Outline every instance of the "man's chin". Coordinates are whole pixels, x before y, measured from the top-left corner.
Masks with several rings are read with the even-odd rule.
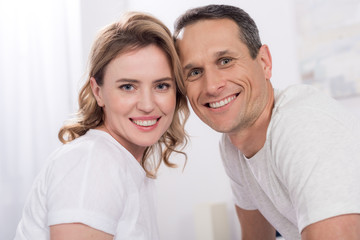
[[[229,133],[231,131],[231,127],[228,126],[228,125],[216,123],[212,123],[210,124],[206,123],[208,126],[217,132],[222,133]]]

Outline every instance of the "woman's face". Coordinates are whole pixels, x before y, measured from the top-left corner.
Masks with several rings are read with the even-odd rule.
[[[99,128],[106,131],[110,134],[139,160],[140,160],[146,147],[155,144],[169,127],[173,118],[176,102],[176,85],[172,75],[171,67],[167,57],[163,50],[153,44],[145,47],[121,54],[110,62],[105,69],[103,86],[98,86],[94,78],[91,79],[91,85],[95,96],[99,105],[103,108],[105,116],[104,121],[104,125]]]

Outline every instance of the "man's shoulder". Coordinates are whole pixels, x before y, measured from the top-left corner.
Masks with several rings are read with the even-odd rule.
[[[283,120],[287,119],[291,121],[298,119],[301,119],[306,122],[322,119],[326,122],[328,118],[335,119],[339,121],[343,121],[344,115],[350,117],[351,113],[336,100],[323,91],[311,86],[302,84],[304,85],[294,85],[280,91],[275,89],[275,102],[272,116],[272,120],[276,119],[278,120],[282,119]]]
[[[353,119],[353,114],[335,99],[333,98],[327,93],[312,86],[303,84],[297,84],[280,91],[275,89],[275,101],[272,118],[287,118],[291,120],[297,119],[299,118],[305,121],[309,121],[322,119],[325,121],[332,119],[341,122],[345,121],[346,122]]]
[[[296,85],[292,85],[282,90],[275,89],[275,104],[274,109],[280,109],[298,107],[309,105],[312,105],[320,100],[324,98],[328,101],[333,100],[323,92],[312,86],[303,84],[298,84]]]

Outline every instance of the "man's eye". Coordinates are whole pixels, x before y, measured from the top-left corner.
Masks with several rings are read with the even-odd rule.
[[[227,65],[228,64],[233,60],[229,58],[222,58],[224,59],[220,59],[219,63],[221,64],[219,65]]]
[[[194,77],[202,73],[201,72],[199,69],[195,69],[191,71],[190,71],[188,75],[188,77]]]
[[[123,84],[125,85],[121,85],[120,88],[121,89],[126,91],[130,91],[134,89],[134,86],[130,84]]]

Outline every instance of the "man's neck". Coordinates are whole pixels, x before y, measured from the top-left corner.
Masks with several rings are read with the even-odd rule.
[[[272,111],[274,104],[274,91],[270,83],[269,86],[269,90],[268,95],[269,93],[268,101],[264,109],[256,121],[250,127],[241,130],[235,133],[228,134],[233,145],[237,147],[247,158],[251,158],[264,146],[266,139],[267,130],[271,119]]]

